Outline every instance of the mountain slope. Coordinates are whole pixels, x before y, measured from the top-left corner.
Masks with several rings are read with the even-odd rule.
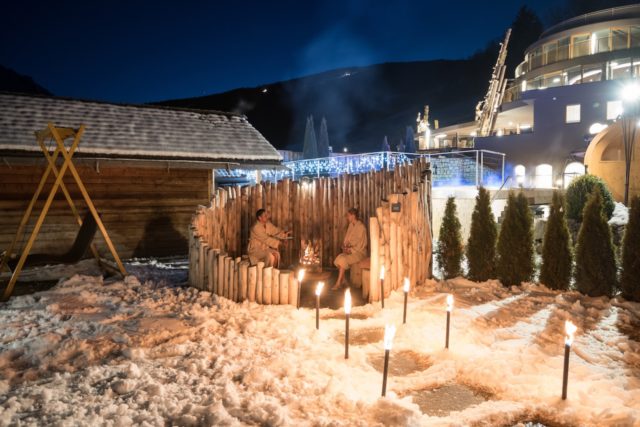
[[[49,91],[36,83],[31,77],[19,74],[13,70],[0,65],[0,91],[47,95],[52,95]]]
[[[438,119],[441,126],[472,119],[476,103],[484,96],[495,57],[491,54],[480,54],[465,60],[443,60],[381,64],[372,66],[335,70],[288,81],[252,88],[245,88],[208,96],[164,101],[158,104],[192,108],[234,111],[244,113],[253,125],[277,148],[301,150],[306,117],[312,113],[318,126],[322,116],[327,118],[331,146],[337,151],[346,146],[353,152],[377,150],[381,145],[384,135],[388,136],[393,148],[404,135],[406,126],[414,126],[417,113],[422,112],[425,104],[430,106],[432,119]]]

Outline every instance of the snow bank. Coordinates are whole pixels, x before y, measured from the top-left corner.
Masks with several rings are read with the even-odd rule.
[[[629,210],[624,204],[619,202],[615,202],[614,210],[611,219],[607,222],[611,225],[616,226],[622,226],[628,224],[629,214]]]
[[[385,324],[395,323],[398,328],[392,352],[410,351],[429,359],[429,368],[389,378],[387,398],[380,398],[382,375],[371,365],[371,357],[384,354],[380,339],[351,346],[349,360],[345,360],[343,342],[344,320],[332,310],[323,309],[320,331],[315,330],[315,311],[290,307],[234,303],[207,293],[155,280],[160,276],[157,269],[153,279],[142,283],[134,277],[105,284],[100,277],[75,276],[46,292],[14,298],[0,308],[0,425],[220,425],[317,426],[434,425],[511,425],[536,418],[558,423],[592,426],[640,424],[640,345],[624,332],[638,327],[640,305],[553,291],[533,284],[507,290],[497,282],[473,283],[461,278],[443,282],[432,281],[411,292],[407,325],[402,325],[402,294],[392,294],[383,312],[377,304],[353,308],[352,332],[383,329]],[[493,399],[441,417],[425,415],[409,395],[412,391],[433,388],[456,382],[484,389],[493,395]],[[568,401],[560,401],[564,319],[572,319],[579,327],[572,354]],[[445,293],[455,294],[450,351],[444,351]]]

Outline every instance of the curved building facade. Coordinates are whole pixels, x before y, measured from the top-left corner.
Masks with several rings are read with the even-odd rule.
[[[623,111],[623,93],[640,78],[640,4],[604,10],[576,17],[551,27],[542,34],[539,40],[526,50],[524,61],[516,68],[516,74],[507,89],[492,136],[475,138],[474,144],[476,148],[505,152],[516,184],[528,187],[564,187],[577,175],[584,172],[584,154],[593,136],[617,120]]]

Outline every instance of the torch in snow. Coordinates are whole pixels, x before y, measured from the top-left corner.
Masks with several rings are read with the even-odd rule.
[[[320,299],[320,295],[324,285],[324,282],[318,282],[315,292],[316,298],[316,329],[319,329],[319,315]]]
[[[395,325],[385,325],[384,346],[385,352],[384,363],[383,376],[382,393],[382,397],[386,397],[386,390],[388,371],[389,357],[392,346],[393,339],[396,331]]]
[[[302,283],[305,273],[305,269],[300,269],[298,272],[298,284],[297,303],[297,309],[301,308],[300,307],[300,297],[301,293]]]
[[[380,269],[380,292],[381,308],[384,308],[384,281],[385,269],[383,264]]]
[[[403,288],[404,294],[404,303],[403,320],[403,324],[406,324],[407,307],[408,295],[410,287],[410,283],[409,278],[405,277],[404,282]]]
[[[449,347],[450,322],[451,310],[452,312],[454,299],[452,294],[449,294],[446,299],[447,306],[446,307],[447,314],[446,319],[446,335],[445,348],[448,349]]]
[[[563,375],[562,400],[566,400],[567,396],[568,377],[569,363],[569,359],[571,347],[577,327],[570,321],[565,321],[565,329],[566,333],[565,340],[564,366]]]
[[[351,295],[350,290],[348,287],[345,293],[344,303],[345,319],[345,359],[349,359],[349,322],[351,307]]]

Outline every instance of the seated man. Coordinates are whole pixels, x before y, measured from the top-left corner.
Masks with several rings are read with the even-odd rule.
[[[367,244],[367,232],[365,226],[358,218],[358,210],[354,208],[350,208],[346,216],[349,225],[343,242],[342,253],[337,256],[334,262],[335,266],[339,268],[339,275],[335,285],[332,290],[341,289],[344,278],[345,273],[352,265],[356,264],[366,258]]]
[[[273,225],[269,220],[269,213],[263,209],[259,209],[256,213],[256,223],[251,227],[248,248],[248,253],[250,261],[254,265],[261,261],[265,263],[265,267],[278,266],[280,257],[278,250],[281,240],[289,236],[290,232],[286,232]]]

